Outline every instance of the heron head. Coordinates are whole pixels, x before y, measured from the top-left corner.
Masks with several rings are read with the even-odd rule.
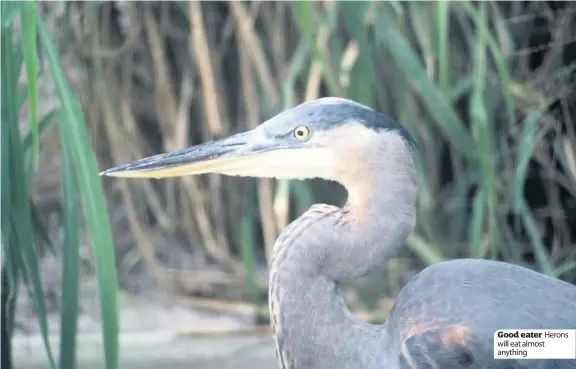
[[[100,175],[134,178],[158,178],[173,177],[207,173],[255,177],[272,177],[282,179],[296,179],[319,178],[337,181],[345,185],[355,176],[361,176],[365,173],[360,172],[367,162],[388,159],[375,157],[370,148],[387,142],[391,145],[411,146],[414,141],[402,127],[386,116],[358,103],[342,98],[323,98],[307,102],[282,112],[252,130],[241,133],[219,140],[209,142],[172,152],[160,154],[106,170]]]

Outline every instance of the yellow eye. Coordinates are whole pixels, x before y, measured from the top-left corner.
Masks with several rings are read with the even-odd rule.
[[[304,126],[299,126],[294,129],[293,132],[295,138],[301,141],[305,141],[309,138],[310,134],[310,132],[308,128]]]

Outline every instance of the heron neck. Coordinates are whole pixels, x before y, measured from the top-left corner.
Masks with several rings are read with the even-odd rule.
[[[410,206],[403,207],[391,199],[397,213],[386,221],[377,218],[374,222],[368,222],[372,217],[367,214],[361,219],[354,215],[354,209],[339,209],[327,206],[316,206],[289,226],[281,235],[275,246],[270,271],[269,304],[272,329],[277,348],[281,369],[324,369],[328,367],[325,360],[338,360],[337,367],[341,369],[364,369],[379,368],[386,360],[387,337],[383,327],[362,322],[349,311],[340,293],[339,281],[358,278],[376,267],[383,267],[393,251],[401,245],[412,226],[413,215]],[[376,202],[382,206],[392,206],[383,200]]]
[[[377,267],[383,267],[397,249],[403,244],[414,225],[415,202],[417,190],[417,176],[410,153],[404,149],[404,143],[399,142],[400,148],[392,152],[385,151],[368,157],[391,158],[387,161],[368,161],[356,167],[364,168],[361,173],[353,173],[341,181],[350,193],[348,204],[342,209],[326,205],[316,205],[285,229],[275,245],[270,270],[270,303],[271,324],[282,369],[323,369],[332,367],[362,369],[380,368],[386,360],[387,336],[382,326],[368,324],[357,319],[347,308],[338,288],[339,281],[358,279]]]
[[[270,288],[270,306],[272,327],[281,369],[315,369],[326,368],[327,360],[338,358],[338,369],[377,368],[381,359],[375,356],[361,355],[361,352],[380,352],[383,333],[382,327],[373,325],[360,321],[348,310],[342,297],[337,283],[320,274],[296,266],[297,259],[285,260],[283,265],[277,265],[275,279]]]

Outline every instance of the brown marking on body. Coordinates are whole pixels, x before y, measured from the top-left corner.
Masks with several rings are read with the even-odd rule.
[[[408,362],[410,366],[414,367],[415,365],[410,354],[407,349],[406,342],[412,337],[420,334],[430,330],[431,327],[428,321],[421,323],[418,321],[422,319],[411,317],[409,317],[407,321],[408,330],[405,332],[405,336],[402,341],[401,350],[403,356]]]
[[[283,300],[285,296],[284,291],[284,289],[279,286],[278,289],[277,293],[278,301],[279,302]]]
[[[405,339],[402,341],[401,350],[402,355],[410,367],[416,368],[417,366],[408,349],[407,343],[411,338],[428,333],[432,335],[433,339],[447,349],[451,350],[458,346],[466,346],[467,342],[476,338],[471,332],[468,327],[460,324],[451,324],[443,327],[446,319],[439,317],[435,319],[430,319],[423,323],[417,323],[412,320],[409,324],[409,328],[406,333]],[[432,358],[426,350],[418,353],[426,358],[426,362],[432,369],[440,369],[440,367],[433,357]]]
[[[442,328],[442,322],[446,320],[446,318],[439,318],[429,320],[428,322],[420,323],[411,322],[410,327],[406,333],[406,340],[416,335],[434,331],[439,331],[439,338],[444,346],[451,346],[464,345],[469,341],[475,338],[468,327],[460,324],[451,324]]]
[[[279,306],[278,302],[276,300],[272,300],[271,302],[272,308],[272,312],[275,317],[279,316],[280,313]]]
[[[468,341],[469,341],[475,338],[471,333],[469,328],[463,325],[456,324],[450,325],[443,329],[441,339],[443,345],[447,347],[461,346],[465,346]]]
[[[274,330],[277,331],[281,331],[282,327],[281,326],[280,311],[279,306],[279,302],[273,299],[271,302],[271,315],[274,325]]]
[[[406,332],[406,340],[416,335],[435,330],[439,329],[445,324],[448,319],[444,317],[432,317],[426,316],[423,311],[420,318],[412,318],[412,317],[408,319],[408,329]]]
[[[414,336],[428,331],[431,330],[430,326],[427,324],[414,324],[413,326],[412,324],[406,334],[406,338],[405,340],[410,338]]]

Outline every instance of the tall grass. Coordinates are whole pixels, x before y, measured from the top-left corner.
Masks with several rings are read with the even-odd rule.
[[[116,368],[118,363],[118,323],[116,295],[117,285],[114,251],[108,217],[95,159],[83,112],[63,73],[63,67],[54,42],[43,19],[37,15],[37,5],[33,2],[2,2],[2,61],[1,65],[2,85],[2,190],[2,269],[3,275],[2,322],[3,338],[10,338],[14,328],[14,311],[19,283],[24,283],[33,302],[41,333],[44,340],[48,363],[51,368],[74,368],[76,364],[75,349],[78,311],[79,217],[85,217],[95,261],[99,292],[106,368]],[[62,256],[62,301],[59,357],[55,357],[50,341],[43,286],[39,269],[39,258],[49,242],[29,193],[30,182],[37,169],[42,129],[58,123],[62,163],[62,193],[64,242],[57,247]],[[39,117],[38,74],[41,62],[46,62],[59,100],[59,108]],[[9,340],[2,340],[2,367],[12,368]],[[22,107],[28,108],[30,118],[28,122],[22,120]],[[26,88],[20,88],[19,77],[25,72]],[[39,49],[46,58],[39,60]],[[53,247],[49,252],[57,252]]]

